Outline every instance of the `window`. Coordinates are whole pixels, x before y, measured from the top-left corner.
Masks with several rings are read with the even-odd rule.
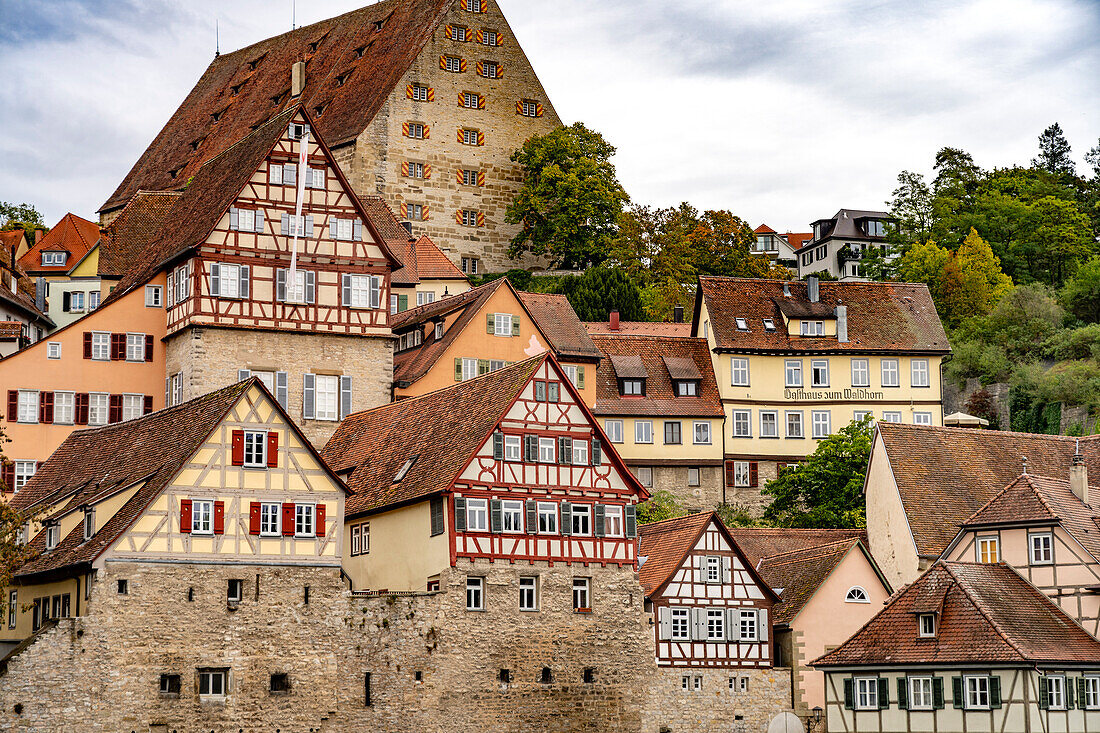
[[[466,530],[472,532],[484,532],[488,531],[488,500],[481,498],[470,498],[466,500]]]
[[[511,337],[513,332],[512,321],[512,314],[507,314],[497,313],[493,314],[494,324],[494,336],[500,336]]]
[[[1031,564],[1048,564],[1052,563],[1052,534],[1048,533],[1035,533],[1029,535],[1030,560]]]
[[[213,502],[208,500],[192,500],[192,517],[191,534],[213,534]]]
[[[110,360],[110,333],[100,332],[92,332],[92,351],[91,358],[94,360]]]
[[[539,106],[536,102],[528,100],[522,100],[520,109],[523,116],[530,117],[539,117]]]
[[[697,445],[708,445],[712,443],[711,434],[711,424],[707,421],[695,421],[693,424],[693,443]]]
[[[749,487],[751,482],[750,469],[750,463],[745,461],[733,461],[734,477],[734,487]]]
[[[39,391],[21,390],[18,393],[18,401],[17,420],[21,423],[37,423],[39,416]]]
[[[901,412],[891,411],[889,412],[884,412],[882,420],[883,422],[892,423],[902,423],[902,417]]]
[[[751,437],[751,411],[745,410],[732,410],[732,433],[733,437]]]
[[[774,411],[760,411],[760,437],[765,438],[778,438],[778,413]]]
[[[355,308],[379,308],[380,301],[381,278],[362,274],[349,274],[344,276],[344,291],[343,304]]]
[[[803,413],[800,411],[786,411],[786,438],[803,438]]]
[[[623,443],[623,420],[606,420],[604,424],[604,429],[608,438],[611,443]]]
[[[479,262],[478,258],[464,257],[461,260],[461,272],[469,274],[478,274],[479,268]]]
[[[700,469],[696,467],[688,467],[688,476],[687,485],[691,487],[696,487],[700,486]]]
[[[854,586],[848,590],[845,598],[845,602],[856,603],[870,603],[869,598],[866,592],[862,587]]]
[[[46,526],[46,549],[47,551],[55,549],[58,545],[60,541],[60,526],[56,523],[51,523]]]
[[[690,639],[689,622],[689,610],[685,608],[670,608],[671,632],[671,639],[675,641],[686,641]]]
[[[965,685],[965,709],[988,709],[990,706],[990,690],[989,677],[983,676],[969,676],[964,677]]]
[[[62,251],[46,251],[41,253],[42,266],[59,266],[64,265],[67,258],[67,253]]]
[[[504,438],[504,460],[508,461],[517,462],[522,459],[521,449],[522,443],[521,436],[511,435],[506,435]]]
[[[277,503],[261,503],[260,510],[260,536],[281,536],[281,505]]]
[[[462,106],[466,108],[475,109],[479,109],[481,106],[481,98],[479,94],[471,92],[464,92],[462,96]]]
[[[1082,702],[1085,709],[1096,709],[1100,708],[1100,677],[1094,676],[1086,676],[1083,678],[1084,688],[1084,698]],[[13,595],[12,603],[14,606],[14,590]]]
[[[573,535],[589,535],[592,533],[591,522],[591,514],[592,510],[591,506],[582,504],[573,504],[571,514],[571,527]]]
[[[741,610],[739,619],[740,629],[740,636],[742,641],[758,641],[758,617],[757,612],[754,608],[753,610]]]
[[[480,185],[481,178],[477,170],[463,169],[461,172],[461,181],[463,185],[472,186]]]
[[[644,380],[622,379],[624,380],[620,380],[621,386],[621,393],[625,396],[639,396],[644,395]]]
[[[18,492],[31,478],[36,473],[37,465],[37,461],[33,460],[16,460],[14,463],[14,484],[12,488],[14,492]]]
[[[732,357],[731,360],[731,382],[732,386],[749,386],[749,360],[745,358]]]
[[[995,563],[999,561],[999,538],[995,536],[979,537],[977,541],[977,561],[981,563]]]
[[[899,368],[897,359],[883,359],[881,362],[881,379],[883,387],[895,387],[899,386]]]
[[[523,523],[524,505],[522,501],[516,500],[505,500],[501,502],[501,513],[502,531],[509,533],[519,533],[523,532]]]
[[[461,360],[462,380],[464,381],[476,378],[478,375],[478,360],[471,358],[464,358]]]
[[[540,437],[538,441],[538,459],[540,463],[549,463],[551,464],[556,462],[556,442],[554,438],[550,437]]]
[[[528,576],[519,578],[519,609],[522,611],[538,611],[537,596],[537,578]]]
[[[586,611],[591,609],[590,602],[590,578],[574,578],[572,586],[573,592],[573,607],[575,611]]]
[[[466,606],[467,610],[476,611],[484,610],[484,579],[480,577],[468,577],[466,583]]]
[[[610,537],[620,537],[624,536],[623,512],[623,507],[619,506],[605,506],[604,511],[604,535]]]
[[[244,461],[243,465],[247,467],[267,467],[266,455],[267,433],[258,431],[244,431]]]
[[[930,383],[929,372],[929,364],[927,359],[913,359],[911,362],[911,378],[913,387],[928,387]]]
[[[93,507],[85,507],[82,526],[83,530],[83,539],[86,541],[91,538],[95,531],[95,511]]]
[[[678,445],[682,443],[681,432],[681,423],[678,421],[664,421],[664,444]]]
[[[878,691],[879,686],[877,678],[855,678],[855,690],[856,694],[855,707],[858,710],[879,710]]]
[[[53,360],[60,359],[62,351],[61,344],[60,342],[48,342],[47,347],[47,358]]]
[[[289,675],[283,673],[270,674],[269,688],[269,692],[273,694],[284,694],[290,691]]]
[[[369,523],[354,524],[351,528],[351,556],[357,556],[369,553]]]
[[[231,603],[238,603],[242,600],[243,594],[243,582],[239,579],[229,579],[227,586],[227,602]]]
[[[411,123],[407,123],[408,137],[418,139],[425,139],[425,126],[421,123],[409,122]]]
[[[649,444],[653,442],[652,435],[652,422],[647,420],[635,420],[634,426],[635,428],[635,444]]]
[[[122,396],[122,420],[127,421],[135,419],[143,415],[144,409],[144,395],[126,394]]]
[[[247,293],[243,292],[242,281],[243,277],[242,266],[234,264],[212,264],[211,269],[217,276],[212,278],[212,295],[224,298],[230,298],[247,297]]]
[[[870,387],[869,364],[869,359],[851,359],[851,378],[853,387]]]
[[[418,292],[416,295],[417,306],[428,304],[435,302],[435,292]]]
[[[726,615],[724,609],[707,609],[706,613],[707,633],[707,639],[714,641],[724,641],[726,637],[725,624],[725,619]]]
[[[918,614],[918,635],[922,638],[934,638],[936,635],[936,615],[932,613]]]
[[[316,506],[312,504],[295,504],[295,537],[312,537],[316,536]]]
[[[89,393],[89,425],[94,426],[106,425],[108,423],[109,409],[109,395],[106,393]]]
[[[706,583],[720,583],[722,579],[722,558],[719,556],[708,556],[704,558],[704,577]]]
[[[1047,691],[1048,708],[1052,710],[1062,710],[1067,709],[1066,678],[1061,675],[1045,675]]]
[[[588,441],[574,439],[572,442],[572,465],[584,466],[589,464],[588,448],[589,446]]]
[[[827,438],[831,432],[831,413],[828,411],[814,411],[811,413],[812,419],[812,434],[815,439]]]
[[[479,143],[479,135],[478,131],[471,129],[465,128],[461,130],[461,142],[466,145],[477,146]]]
[[[826,360],[811,360],[811,386],[816,387],[829,387],[829,362]]]
[[[800,321],[800,330],[801,336],[808,337],[815,337],[824,335],[823,321]]]
[[[338,419],[338,412],[339,377],[335,375],[314,375],[314,418],[318,420],[325,420],[334,421]]]
[[[913,423],[916,425],[924,425],[928,426],[932,425],[932,413],[928,412],[915,412],[913,415]]]
[[[412,89],[411,98],[415,101],[421,101],[425,102],[430,101],[429,96],[429,89],[427,86],[420,84],[413,84]]]
[[[697,382],[692,380],[676,381],[676,394],[681,397],[696,396],[697,394]]]
[[[492,61],[486,61],[481,64],[482,77],[494,79],[499,77],[499,64]]]
[[[500,34],[495,31],[484,31],[481,35],[482,42],[486,45],[491,46],[500,46]]]
[[[145,288],[145,303],[146,307],[162,307],[162,286],[158,285],[147,285]]]
[[[446,71],[454,73],[462,73],[464,65],[460,57],[452,56],[446,56],[444,62],[444,67]]]
[[[912,677],[908,679],[908,709],[913,710],[933,710],[933,682],[931,677]]]
[[[803,385],[802,380],[802,364],[801,360],[786,360],[785,365],[785,387],[800,387]]]
[[[558,530],[557,527],[557,515],[558,509],[557,504],[550,502],[538,502],[537,508],[538,514],[538,530],[539,534],[556,534]]]
[[[653,484],[652,471],[652,467],[637,467],[635,470],[636,476],[643,487],[647,488],[651,488]]]
[[[200,698],[205,697],[225,697],[227,686],[227,672],[224,670],[201,670],[199,673],[199,692]]]
[[[80,291],[71,291],[69,294],[69,312],[79,313],[84,311],[84,301],[85,293]]]

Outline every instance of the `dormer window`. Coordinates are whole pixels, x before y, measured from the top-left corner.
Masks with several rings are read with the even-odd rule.
[[[776,330],[774,320],[770,318],[764,318],[763,323],[766,332],[773,332]]]
[[[46,525],[46,550],[50,551],[54,549],[58,546],[60,538],[60,527],[55,521]]]
[[[675,382],[676,390],[676,395],[680,397],[693,397],[698,395],[698,382],[691,380],[684,380]]]
[[[932,613],[923,613],[918,615],[918,634],[920,638],[935,638],[937,634],[936,621],[936,614]]]
[[[824,335],[823,321],[801,321],[801,336],[808,337],[818,337]]]
[[[86,541],[90,539],[94,533],[94,522],[95,510],[91,507],[86,507],[84,510],[83,533],[83,539]]]
[[[434,335],[436,340],[442,339],[444,330],[444,325],[442,321],[435,323]]]
[[[644,396],[645,392],[645,379],[620,379],[620,393],[624,396]]]
[[[305,135],[309,133],[310,129],[308,124],[298,123],[291,123],[288,130],[288,135],[291,139],[296,140],[300,139]]]
[[[68,253],[64,251],[45,251],[41,253],[42,266],[63,266],[66,262]]]
[[[748,331],[749,329],[747,319],[739,317],[735,319],[736,325],[737,330],[742,331]]]
[[[403,480],[420,455],[416,455],[408,459],[400,468],[394,478],[393,482],[397,483]]]
[[[869,236],[878,237],[885,236],[885,223],[879,220],[868,220],[866,223],[866,231]]]

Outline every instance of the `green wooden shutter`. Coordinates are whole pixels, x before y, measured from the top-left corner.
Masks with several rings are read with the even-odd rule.
[[[398,311],[402,312],[408,309],[408,294],[401,294],[397,296],[398,298]]]
[[[489,313],[487,316],[487,334],[494,334],[495,330],[495,314]]]
[[[602,462],[602,450],[601,441],[595,438],[592,440],[591,461],[592,466],[599,466]]]
[[[890,705],[889,696],[889,690],[888,679],[879,677],[878,680],[878,708],[881,710],[888,709]]]
[[[637,524],[636,507],[633,505],[627,505],[625,508],[625,534],[627,538],[632,539],[637,536]]]
[[[498,431],[493,433],[493,455],[495,460],[503,460],[504,456],[504,437],[502,433]]]
[[[898,704],[899,709],[905,710],[908,709],[908,688],[907,690],[908,681],[908,677],[899,677],[897,680]]]
[[[478,359],[478,375],[481,376],[489,373],[490,369],[490,363],[488,359]]]
[[[454,507],[455,515],[454,522],[456,531],[465,531],[466,527],[466,499],[462,497],[455,497],[454,502]]]
[[[502,509],[501,500],[493,497],[490,501],[490,531],[496,533],[502,532]]]
[[[953,708],[960,709],[964,708],[963,700],[962,677],[952,677]]]
[[[454,358],[455,366],[455,382],[462,382],[462,358]]]
[[[520,320],[519,316],[513,314],[512,319],[512,337],[520,337]]]
[[[594,536],[599,537],[604,537],[606,533],[605,527],[606,523],[605,510],[605,506],[601,504],[596,504],[594,507]]]
[[[994,709],[1002,707],[1000,680],[999,676],[989,676],[989,691],[990,707]]]
[[[847,678],[843,680],[844,696],[844,703],[845,709],[852,710],[854,709],[854,682],[853,678]]]
[[[1045,710],[1049,709],[1049,689],[1048,681],[1045,676],[1040,676],[1038,679],[1038,704],[1040,710]]]
[[[528,534],[532,534],[537,533],[537,524],[538,520],[537,513],[537,503],[535,499],[526,499],[526,530]]]
[[[563,536],[571,534],[571,523],[572,511],[570,502],[562,500],[560,504],[561,522],[560,532]]]
[[[945,705],[943,679],[939,677],[934,677],[932,680],[933,696],[933,709],[944,709]]]
[[[1067,677],[1065,682],[1066,698],[1066,709],[1069,710],[1075,708],[1075,689],[1074,680]],[[1082,696],[1078,700],[1080,706],[1083,710]]]

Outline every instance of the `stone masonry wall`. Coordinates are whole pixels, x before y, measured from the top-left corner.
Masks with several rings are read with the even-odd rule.
[[[652,466],[653,483],[652,491],[668,491],[687,509],[694,511],[711,510],[722,501],[722,485],[724,478],[722,466],[703,466],[699,468],[699,486],[688,486],[688,466]]]
[[[303,420],[303,373],[352,375],[352,412],[368,409],[390,402],[393,368],[392,339],[387,338],[216,328],[188,328],[170,337],[166,349],[166,372],[169,376],[181,371],[184,375],[184,400],[189,400],[237,381],[239,368],[257,371],[284,371],[288,373],[288,412],[318,450],[324,446],[339,424],[335,421]]]
[[[769,669],[702,669],[698,670],[660,669],[651,674],[642,730],[651,733],[747,733],[767,730],[771,720],[781,713],[790,710],[790,670],[786,668]],[[695,689],[696,677],[701,678],[699,689]]]

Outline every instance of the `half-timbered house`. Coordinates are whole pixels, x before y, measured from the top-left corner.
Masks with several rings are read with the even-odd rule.
[[[827,730],[883,733],[992,731],[1019,733],[1026,731],[1089,731],[1100,727],[1100,643],[1011,567],[1003,563],[989,564],[938,561],[923,576],[893,597],[886,607],[846,642],[813,662],[825,675]]]

